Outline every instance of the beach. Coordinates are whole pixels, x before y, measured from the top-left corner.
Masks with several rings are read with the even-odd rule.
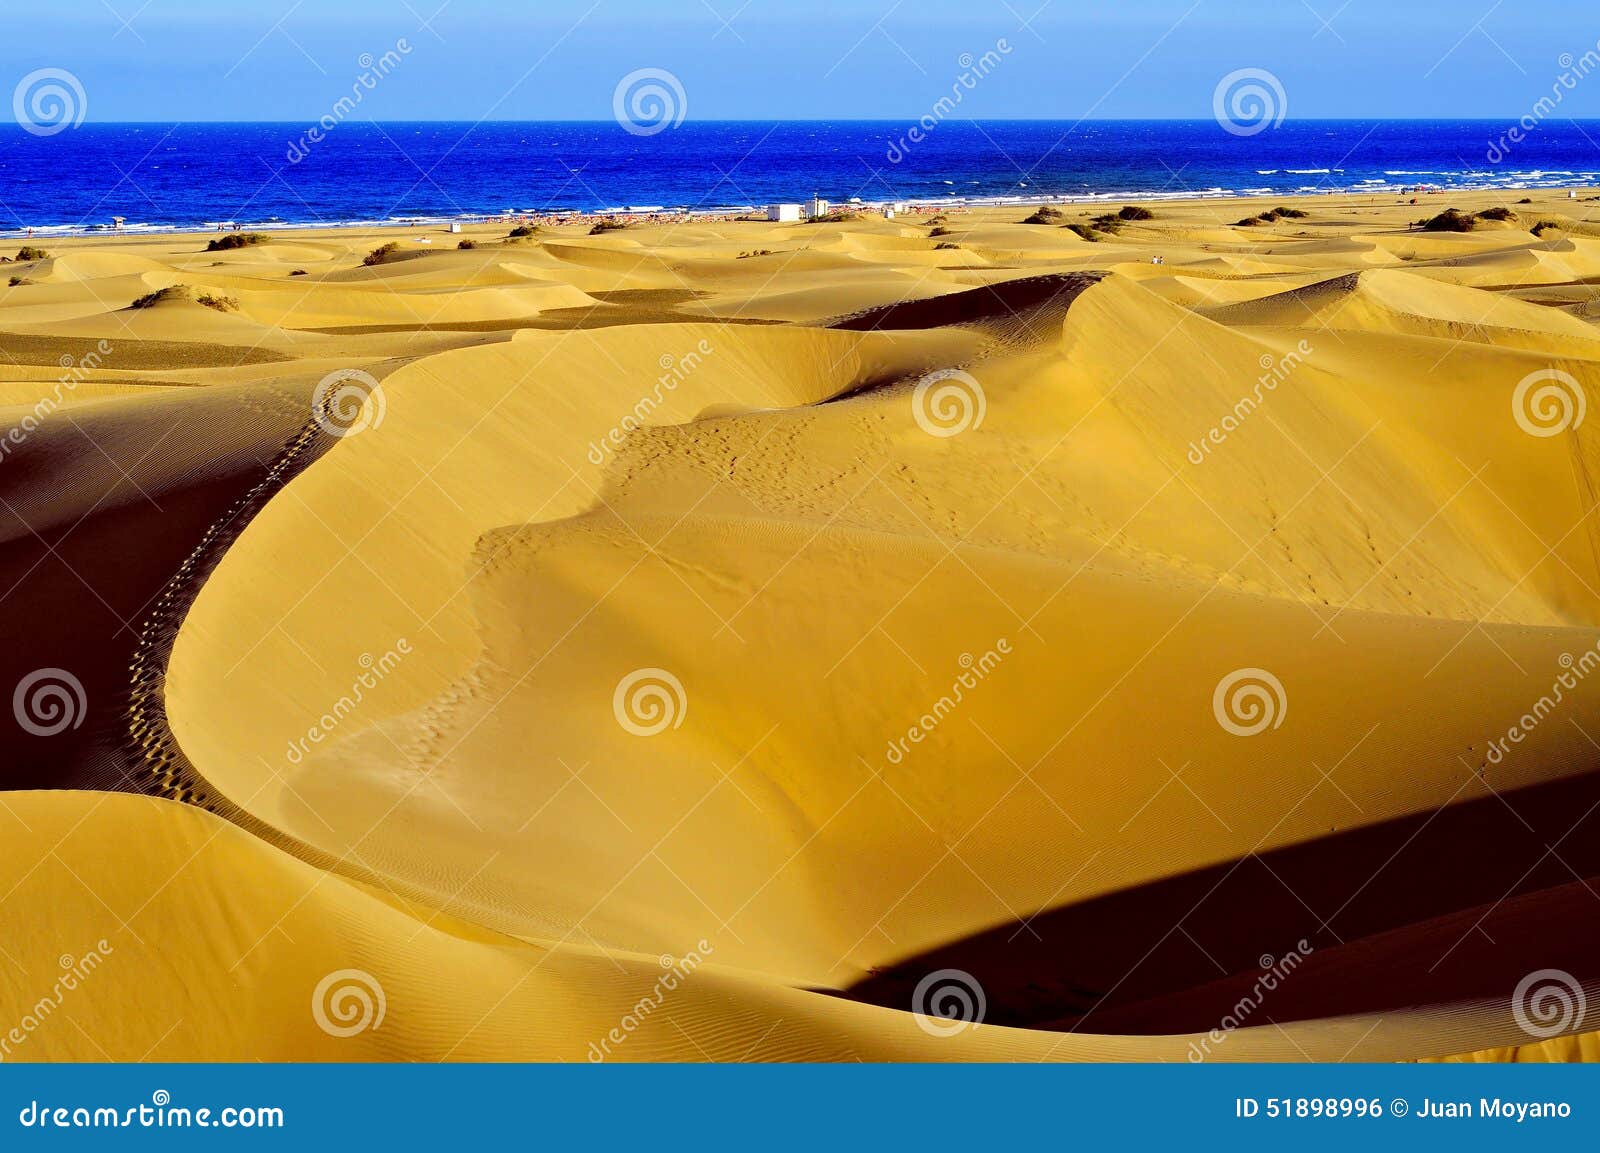
[[[1593,910],[1600,869],[1600,532],[1594,520],[1600,422],[1585,418],[1600,380],[1600,188],[1542,188],[938,207],[789,224],[722,214],[524,213],[452,226],[278,228],[23,237],[0,247],[0,518],[5,527],[2,689],[15,689],[0,798],[0,989],[33,1023],[0,1021],[6,1060],[1083,1061],[1595,1060],[1582,1008],[1600,987]]]

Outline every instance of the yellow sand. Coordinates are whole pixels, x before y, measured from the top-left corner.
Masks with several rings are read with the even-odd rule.
[[[110,347],[15,458],[0,466],[7,501],[33,503],[38,533],[205,483],[244,489],[291,438],[320,380],[357,367],[382,382],[354,435],[314,438],[318,457],[230,530],[182,593],[154,713],[129,709],[136,772],[75,791],[0,793],[0,1018],[21,1018],[53,985],[66,957],[110,947],[81,988],[13,1043],[8,1059],[1190,1059],[1199,1037],[1276,956],[1312,932],[1319,958],[1299,981],[1310,1010],[1274,1014],[1271,998],[1212,1048],[1211,1059],[1585,1058],[1598,1053],[1580,1018],[1543,1043],[1511,1011],[1518,978],[1551,967],[1598,993],[1565,886],[1598,872],[1577,807],[1600,760],[1600,685],[1580,685],[1507,752],[1490,750],[1600,635],[1600,538],[1593,516],[1600,424],[1544,436],[1512,406],[1519,381],[1558,372],[1574,403],[1600,391],[1600,242],[1582,234],[1593,203],[1539,192],[1514,226],[1423,234],[1407,224],[1445,208],[1340,197],[1288,201],[1310,212],[1262,227],[1232,225],[1269,204],[1152,204],[1155,218],[1088,242],[1064,227],[1020,224],[1027,209],[955,214],[945,236],[913,218],[797,226],[734,221],[641,225],[595,238],[578,226],[504,243],[505,225],[424,232],[311,232],[206,254],[202,236],[73,239],[0,295],[0,424],[61,393],[59,357]],[[151,413],[173,414],[178,441],[138,467],[108,507],[93,482],[61,490],[87,450],[68,415],[105,436],[150,437]],[[990,1003],[987,1023],[945,1035],[881,982],[970,967]],[[1235,670],[1266,669],[1281,684],[1278,724],[1252,737],[1218,723],[1213,690]],[[916,384],[940,369],[981,392],[982,420],[950,436],[931,421]],[[382,991],[383,1020],[340,1036],[313,1002],[328,975]],[[1539,870],[1464,814],[1518,811],[1550,845]],[[167,532],[179,555],[205,543],[203,521],[149,516],[122,524],[119,549]],[[1364,829],[1469,865],[1423,874],[1359,848]],[[1104,274],[1060,307],[1023,300],[1012,281],[1085,272]],[[1225,898],[1264,868],[1281,882],[1270,908],[1202,905],[1213,878]],[[44,665],[58,623],[41,611],[20,641]],[[669,686],[657,715],[625,697],[635,673]],[[136,680],[169,642],[119,637]],[[1352,974],[1392,956],[1397,1003]],[[1515,918],[1518,953],[1488,949],[1499,919]],[[848,313],[914,301],[863,326],[829,327]],[[62,785],[102,762],[62,753]],[[363,267],[369,249],[398,240],[401,260]],[[142,310],[133,298],[178,284],[190,291]],[[960,315],[932,325],[937,298],[963,299]],[[1471,211],[1502,202],[1485,194],[1448,203]]]

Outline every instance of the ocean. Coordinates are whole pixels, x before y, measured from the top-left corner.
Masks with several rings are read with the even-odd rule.
[[[1520,189],[1600,182],[1600,122],[1542,121],[1511,140],[1509,121],[1287,121],[1246,136],[1231,134],[1214,121],[946,121],[912,133],[907,122],[685,122],[644,137],[609,122],[344,122],[313,132],[310,125],[257,123],[85,124],[42,137],[15,125],[0,127],[0,231],[51,234],[105,229],[119,216],[128,230],[214,227],[224,221],[259,227],[434,221],[536,211],[726,211],[820,195],[835,202],[999,203],[1065,197],[1110,199],[1367,192],[1387,197],[1415,187]]]

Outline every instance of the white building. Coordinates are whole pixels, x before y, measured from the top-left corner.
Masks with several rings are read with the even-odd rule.
[[[801,205],[792,203],[777,203],[767,205],[767,220],[777,222],[795,222],[801,220]]]
[[[828,201],[819,197],[814,197],[805,203],[805,214],[808,219],[813,219],[827,215],[831,209]]]

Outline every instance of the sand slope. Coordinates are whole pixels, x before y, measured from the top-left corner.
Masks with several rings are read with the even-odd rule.
[[[404,234],[398,260],[361,266],[383,235],[319,233],[214,256],[190,237],[70,244],[0,304],[0,327],[26,355],[5,384],[15,420],[51,390],[49,355],[103,337],[119,348],[1,469],[19,598],[11,680],[49,659],[89,686],[95,723],[55,739],[14,731],[16,787],[89,786],[155,794],[13,792],[0,815],[19,831],[0,861],[8,1004],[28,1005],[62,953],[112,945],[104,965],[25,1044],[33,1058],[325,1059],[1191,1059],[1210,1028],[1236,1023],[1207,1059],[1586,1058],[1595,1044],[1577,1016],[1548,1039],[1519,1025],[1514,990],[1539,969],[1600,990],[1586,930],[1600,858],[1589,822],[1600,806],[1600,543],[1593,517],[1600,432],[1576,415],[1600,390],[1600,338],[1584,316],[1592,243],[1502,227],[1451,237],[1407,229],[1418,210],[1318,199],[1306,218],[1238,228],[1239,204],[1155,205],[1156,217],[1092,242],[1014,210],[952,216],[940,238],[919,223],[648,225],[593,238],[565,225],[513,244],[484,227],[470,252]],[[319,982],[349,970],[384,992],[385,1020],[343,1036],[310,1008]],[[329,371],[359,367],[382,381],[357,431],[342,436],[310,398]],[[917,1022],[930,974],[954,972],[985,1004],[981,1028]],[[123,296],[172,283],[232,294],[237,312],[181,301],[129,313]],[[135,603],[116,626],[67,624],[74,571],[95,596]],[[86,516],[99,561],[36,571]],[[1304,951],[1303,965],[1239,1019],[1263,972]],[[663,996],[658,981],[692,953],[706,963]],[[177,447],[125,464],[171,420]],[[107,541],[145,564],[105,563]],[[115,1009],[133,987],[147,1012]]]

